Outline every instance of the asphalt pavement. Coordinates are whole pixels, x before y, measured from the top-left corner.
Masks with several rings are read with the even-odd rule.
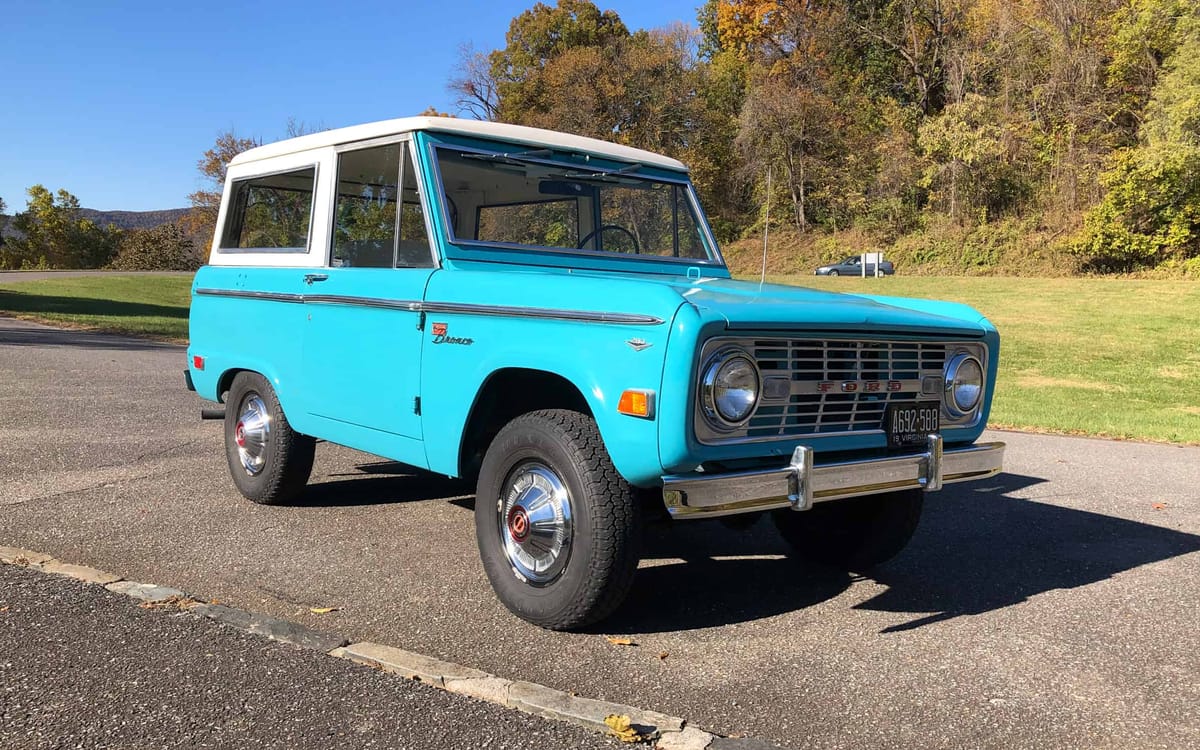
[[[441,477],[404,475],[400,467],[360,453],[321,443],[309,492],[293,507],[258,507],[239,497],[227,476],[219,423],[198,421],[200,401],[181,386],[185,352],[178,347],[0,320],[0,541],[340,633],[352,639],[385,643],[512,678],[677,715],[721,734],[745,733],[798,748],[1179,748],[1200,746],[1200,449],[1015,433],[989,433],[986,438],[1008,441],[1007,471],[995,479],[930,495],[922,524],[909,548],[872,578],[854,577],[792,562],[766,519],[738,531],[716,522],[679,522],[647,529],[643,564],[630,599],[616,616],[588,634],[543,632],[511,616],[492,596],[474,549],[471,487]],[[628,635],[637,646],[612,646],[603,634]],[[331,606],[339,611],[315,616],[308,609]]]
[[[615,750],[621,743],[574,726],[526,715],[286,644],[269,641],[174,610],[147,609],[104,588],[9,565],[0,566],[0,747],[12,750],[47,748],[377,748],[412,749],[445,748],[546,749],[578,748]]]

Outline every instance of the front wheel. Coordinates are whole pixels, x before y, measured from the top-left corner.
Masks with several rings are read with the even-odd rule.
[[[500,601],[516,615],[539,626],[557,630],[580,628],[604,618],[621,605],[631,585],[638,564],[637,533],[639,508],[635,490],[615,470],[594,421],[586,415],[566,410],[543,410],[522,415],[505,426],[487,449],[480,471],[475,508],[476,536],[484,569]]]
[[[835,270],[831,270],[828,275],[831,276],[840,276],[839,271]]]
[[[261,374],[244,371],[237,374],[233,380],[226,400],[225,441],[228,465],[235,485],[244,496],[254,502],[269,505],[289,502],[302,492],[310,475],[315,453],[315,440],[292,430],[275,393],[269,382]]]
[[[812,562],[858,571],[864,571],[889,560],[903,550],[916,530],[922,512],[924,491],[917,489],[821,503],[806,511],[780,510],[773,513],[775,525],[796,556]]]

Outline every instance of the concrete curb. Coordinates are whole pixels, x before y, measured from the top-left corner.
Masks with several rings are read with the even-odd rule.
[[[312,629],[296,623],[218,604],[194,603],[182,607],[187,611],[251,633],[298,646],[327,653],[348,643],[347,639],[338,635]]]
[[[184,592],[172,588],[143,583],[122,580],[114,583],[107,584],[105,588],[112,592],[135,598],[150,604],[165,604],[181,602],[187,598]]]
[[[686,723],[684,719],[625,705],[584,698],[528,682],[508,680],[482,671],[380,644],[361,642],[333,650],[331,655],[425,682],[452,692],[466,695],[530,713],[579,725],[594,731],[609,733],[605,720],[610,715],[624,715],[630,717],[632,727],[649,740],[683,732]]]
[[[311,629],[304,625],[224,605],[199,601],[174,588],[126,580],[121,576],[86,566],[64,563],[48,555],[15,547],[0,546],[0,563],[16,565],[105,587],[108,591],[141,601],[143,606],[176,608],[254,634],[362,664],[455,693],[550,719],[571,723],[607,735],[613,735],[605,720],[610,716],[629,716],[631,727],[658,750],[775,750],[775,746],[755,739],[722,737],[689,725],[685,719],[631,706],[582,697],[529,682],[505,679],[482,671],[389,646],[367,642],[352,643],[340,635]]]
[[[0,562],[17,565],[26,566],[36,566],[55,559],[51,556],[20,548],[4,546],[0,546]]]

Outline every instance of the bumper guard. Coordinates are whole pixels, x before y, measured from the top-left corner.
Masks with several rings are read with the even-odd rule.
[[[696,474],[664,477],[663,495],[666,506],[673,519],[705,518],[790,507],[795,510],[808,510],[815,503],[908,489],[940,490],[943,484],[986,478],[1001,472],[1005,444],[1000,442],[974,444],[967,447],[944,450],[941,435],[930,435],[924,452],[906,455],[814,465],[812,449],[804,445],[796,448],[788,465],[780,468],[710,475]]]

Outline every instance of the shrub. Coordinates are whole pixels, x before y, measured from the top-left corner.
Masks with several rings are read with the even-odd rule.
[[[188,271],[197,269],[203,264],[193,242],[176,224],[166,224],[150,229],[129,231],[122,239],[116,256],[110,265],[111,269],[130,271],[159,270],[173,270]]]

